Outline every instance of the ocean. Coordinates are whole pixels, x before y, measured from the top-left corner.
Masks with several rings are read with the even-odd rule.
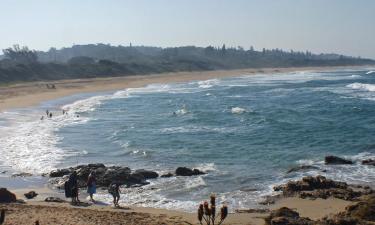
[[[291,73],[244,75],[238,77],[166,84],[152,84],[142,88],[132,88],[111,92],[75,95],[43,103],[38,107],[11,110],[0,114],[0,171],[8,171],[0,176],[7,176],[16,172],[28,172],[39,175],[54,169],[88,163],[100,163],[127,166],[133,169],[151,169],[161,174],[174,171],[179,166],[201,169],[208,174],[202,176],[161,178],[150,180],[150,184],[142,187],[122,189],[123,194],[120,203],[134,205],[191,211],[195,211],[198,203],[215,192],[219,201],[228,203],[230,209],[259,207],[258,203],[264,196],[273,194],[272,187],[303,176],[320,174],[337,180],[375,186],[375,167],[361,165],[360,160],[367,158],[375,158],[375,72],[370,69],[364,70],[347,69],[338,71],[322,72],[301,71]],[[324,166],[325,155],[335,155],[355,160],[355,165]],[[300,165],[313,165],[320,169],[287,173],[288,169]],[[100,191],[95,198],[110,203],[112,198],[104,191]],[[54,114],[53,119],[39,119],[47,108]],[[62,108],[69,112],[62,116]]]

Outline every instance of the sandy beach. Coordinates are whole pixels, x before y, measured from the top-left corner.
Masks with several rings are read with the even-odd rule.
[[[17,108],[33,106],[37,105],[41,102],[80,93],[91,93],[95,92],[119,90],[129,88],[143,87],[149,84],[158,83],[166,83],[183,82],[197,80],[205,80],[217,78],[233,77],[243,75],[270,74],[291,72],[298,71],[330,71],[339,69],[363,68],[367,66],[361,66],[357,67],[308,67],[286,68],[263,68],[251,69],[229,70],[194,72],[185,72],[157,74],[117,77],[104,78],[84,79],[65,80],[38,82],[23,83],[0,86],[0,112],[12,108]],[[53,83],[56,88],[50,88]]]
[[[197,80],[205,80],[217,78],[233,77],[243,75],[268,74],[274,74],[298,71],[327,71],[339,69],[344,67],[301,67],[302,68],[272,68],[198,72],[187,72],[133,76],[104,78],[51,81],[13,84],[0,86],[0,111],[35,106],[42,102],[81,93],[91,93],[141,87],[155,83],[162,83],[183,82]],[[49,188],[36,190],[40,195],[32,200],[26,200],[23,193],[31,190],[9,190],[16,193],[17,198],[25,200],[26,204],[0,204],[0,210],[5,208],[7,216],[5,224],[34,224],[37,220],[41,225],[48,224],[74,224],[78,225],[89,224],[143,224],[147,225],[160,224],[199,224],[195,213],[191,213],[169,210],[128,206],[117,208],[102,204],[86,204],[79,206],[72,206],[68,202],[60,203],[48,203],[43,200],[53,194],[64,199],[64,197],[55,193]],[[279,199],[275,204],[265,207],[265,211],[245,210],[230,214],[224,224],[242,225],[251,224],[264,224],[264,218],[269,215],[269,211],[282,207],[288,207],[297,211],[302,216],[317,220],[329,215],[333,215],[345,210],[353,202],[335,198],[310,200],[293,197]],[[349,69],[357,67],[345,67]]]

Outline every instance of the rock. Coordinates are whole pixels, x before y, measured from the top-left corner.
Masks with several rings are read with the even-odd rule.
[[[366,159],[368,160],[363,160],[362,163],[362,165],[370,165],[375,166],[375,159]]]
[[[375,194],[371,194],[373,195],[369,195],[360,202],[354,205],[349,205],[346,209],[346,214],[351,217],[362,220],[370,221],[375,222]]]
[[[328,216],[316,222],[316,224],[321,225],[361,225],[374,224],[375,220],[375,195],[371,194],[363,197],[359,202],[353,205],[350,205],[346,207],[345,211],[332,216]]]
[[[326,199],[330,197],[333,197],[345,200],[355,200],[363,195],[367,195],[373,193],[373,189],[366,187],[362,187],[351,185],[351,186],[343,182],[334,181],[323,176],[318,176],[314,177],[308,176],[309,177],[304,177],[299,181],[290,181],[286,184],[273,187],[275,191],[282,191],[283,196],[298,196],[302,198],[309,198],[313,199],[320,198]]]
[[[304,191],[311,191],[316,189],[320,189],[339,188],[346,189],[348,185],[346,184],[347,183],[334,181],[330,179],[327,179],[323,176],[317,176],[315,177],[310,176],[306,177],[303,177],[301,181],[289,181],[287,184],[283,185],[275,186],[274,189],[276,191],[281,191],[286,195],[293,194],[297,192]]]
[[[14,177],[29,177],[33,175],[31,173],[27,173],[23,172],[23,173],[14,174],[10,177],[16,178]]]
[[[353,164],[353,162],[349,160],[344,159],[336,156],[332,156],[333,155],[329,156],[326,156],[325,159],[325,164],[327,165],[348,164]]]
[[[300,217],[298,212],[297,212],[286,207],[282,207],[282,208],[275,210],[272,211],[269,216],[265,218],[265,224],[268,225],[312,225],[313,221],[308,218]]]
[[[56,197],[48,197],[43,201],[48,202],[52,202],[61,203],[66,202],[60,198]]]
[[[298,171],[309,170],[316,170],[320,168],[315,166],[309,165],[302,165],[300,166],[294,167],[288,170],[287,173],[298,172]]]
[[[197,169],[193,169],[193,170],[189,168],[185,167],[178,167],[175,172],[176,176],[187,176],[200,175],[205,174],[205,173]]]
[[[159,175],[159,174],[153,171],[152,171],[141,169],[142,170],[137,170],[132,174],[139,174],[144,175],[142,176],[146,179],[154,179],[160,176]]]
[[[173,177],[173,174],[171,173],[166,173],[168,174],[164,174],[159,177],[166,178]]]
[[[58,169],[53,171],[52,170],[49,174],[49,177],[62,177],[66,175],[69,175],[72,171],[69,169]]]
[[[5,188],[0,188],[0,203],[9,203],[16,202],[17,198],[16,200],[16,195],[12,193]]]
[[[38,195],[35,191],[31,191],[29,192],[24,194],[24,195],[27,199],[31,199],[37,196]]]

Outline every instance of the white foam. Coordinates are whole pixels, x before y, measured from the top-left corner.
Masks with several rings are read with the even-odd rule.
[[[217,169],[215,164],[213,163],[204,163],[200,164],[197,166],[195,168],[207,173],[207,172],[216,171]]]
[[[210,79],[212,80],[199,81],[198,84],[200,88],[210,88],[219,83],[219,80],[217,79]]]
[[[375,71],[371,71],[373,70],[366,72],[366,76],[367,75],[374,73],[375,73]]]
[[[185,184],[185,188],[188,189],[193,189],[199,187],[206,186],[206,182],[204,180],[202,176],[198,176],[194,177],[192,179],[188,179],[186,183]]]
[[[233,107],[231,110],[232,113],[235,114],[241,114],[247,112],[247,110],[243,108],[237,107]]]
[[[362,90],[368,91],[372,92],[375,92],[375,85],[371,84],[355,83],[353,83],[346,86],[353,89]]]
[[[61,115],[57,115],[57,113],[53,112],[53,118],[46,118],[40,121],[38,114],[34,114],[28,115],[28,119],[18,120],[15,117],[16,122],[12,123],[10,126],[4,127],[0,130],[0,152],[2,156],[1,163],[5,166],[9,167],[16,171],[23,172],[30,172],[34,174],[38,174],[48,172],[54,168],[64,157],[75,154],[83,154],[67,149],[62,149],[56,146],[61,140],[61,138],[55,135],[55,132],[67,124],[78,123],[83,123],[88,120],[85,118],[78,118],[73,115],[75,114]]]
[[[175,110],[175,114],[180,115],[184,115],[188,113],[189,112],[185,109],[187,108],[183,108],[181,109],[180,109],[176,111]]]

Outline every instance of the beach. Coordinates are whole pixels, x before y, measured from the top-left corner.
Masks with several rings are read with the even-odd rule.
[[[141,88],[148,85],[211,80],[213,79],[234,78],[241,76],[262,75],[271,75],[275,76],[303,71],[314,73],[341,70],[358,70],[365,67],[306,67],[302,68],[264,68],[223,71],[187,72],[119,77],[71,80],[37,82],[14,84],[0,87],[0,111],[6,111],[38,106],[43,102],[69,96],[87,93],[96,93],[111,92],[133,88]],[[91,204],[79,207],[73,206],[66,202],[62,203],[51,203],[43,201],[46,197],[55,196],[64,199],[63,195],[47,187],[39,187],[15,188],[9,190],[16,193],[18,199],[23,199],[27,204],[0,204],[0,209],[7,209],[7,219],[5,224],[31,224],[38,220],[41,225],[46,224],[147,224],[198,224],[196,213],[178,210],[144,207],[122,204],[122,208],[116,209],[106,203],[100,204]],[[307,217],[314,220],[318,220],[330,215],[334,215],[345,210],[346,207],[355,203],[354,201],[330,197],[326,199],[305,199],[289,196],[278,199],[274,204],[265,205],[260,209],[243,209],[239,211],[232,210],[224,224],[264,224],[264,218],[268,216],[270,211],[283,207],[294,209],[303,217]],[[241,116],[253,113],[251,109],[234,107],[229,110],[231,115]],[[33,189],[40,194],[33,200],[26,200],[22,194]],[[198,191],[205,185],[198,176],[194,181],[191,190]],[[323,167],[310,175],[320,174],[322,170],[328,170],[328,175],[332,175],[334,171]],[[184,107],[176,111],[176,116],[189,115],[183,111]],[[203,171],[209,175],[218,169],[214,167]],[[252,190],[244,190],[243,192],[257,193],[257,187]],[[203,83],[199,85],[205,88],[212,84]],[[223,132],[215,128],[214,132]],[[350,180],[355,180],[356,176],[352,176]],[[160,188],[160,184],[156,183],[156,188]],[[352,160],[363,160],[357,157]],[[171,131],[164,128],[166,133]],[[183,133],[187,131],[176,130]],[[204,128],[204,133],[209,128]],[[367,154],[362,157],[369,157]],[[343,171],[348,170],[344,167]]]
[[[0,86],[0,112],[7,109],[34,106],[41,102],[79,93],[88,93],[118,90],[129,88],[143,87],[149,84],[160,83],[166,83],[183,82],[195,80],[206,80],[216,78],[234,77],[242,75],[283,73],[297,71],[326,71],[338,69],[364,68],[367,66],[349,66],[347,67],[306,67],[284,68],[264,68],[250,69],[228,70],[215,71],[193,72],[183,72],[159,74],[155,74],[131,76],[120,77],[100,78],[86,79],[64,80],[22,83],[10,85]],[[54,84],[56,88],[47,88],[48,84]]]

